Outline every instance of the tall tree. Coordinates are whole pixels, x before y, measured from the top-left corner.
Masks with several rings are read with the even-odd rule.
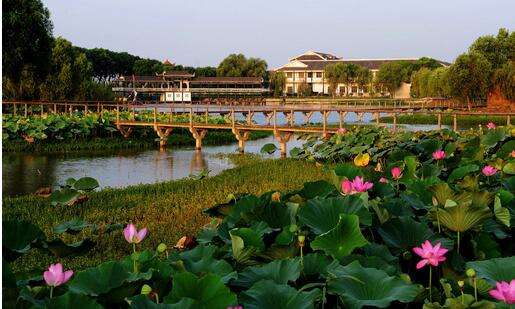
[[[515,61],[508,61],[500,68],[495,72],[495,79],[496,84],[499,88],[505,97],[510,100],[515,100]]]
[[[266,79],[267,69],[267,64],[264,60],[257,58],[251,58],[247,59],[243,54],[231,54],[223,60],[219,65],[216,71],[217,76],[238,77],[262,77]]]
[[[451,94],[469,103],[469,109],[471,100],[476,99],[482,99],[486,98],[489,89],[492,69],[490,62],[480,53],[474,51],[467,54],[463,54],[459,56],[449,70],[449,79]]]
[[[367,68],[363,67],[359,67],[356,74],[356,82],[357,84],[360,89],[364,89],[367,87],[369,87],[372,82],[372,80],[373,76],[371,71]]]
[[[401,85],[404,79],[405,72],[403,70],[403,64],[399,62],[386,62],[381,65],[377,74],[377,82],[386,88],[392,97],[395,97],[395,92]]]
[[[270,89],[274,96],[274,97],[278,97],[282,95],[284,91],[286,84],[286,76],[283,72],[277,71],[279,72],[272,72],[270,76]]]
[[[2,56],[2,68],[3,80],[6,84],[12,86],[7,88],[16,89],[16,93],[5,93],[13,98],[18,98],[20,94],[18,90],[20,89],[19,82],[23,72],[32,76],[31,78],[32,82],[38,83],[43,79],[46,74],[51,50],[52,38],[52,24],[50,20],[50,14],[47,8],[45,8],[40,0],[5,0],[2,4],[2,33],[3,37]]]

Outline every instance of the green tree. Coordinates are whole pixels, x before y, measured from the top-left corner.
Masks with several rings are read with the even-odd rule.
[[[502,93],[507,99],[511,100],[515,100],[515,61],[508,61],[500,68],[495,72],[495,79],[494,77],[495,82],[498,86]]]
[[[20,88],[19,83],[23,73],[26,81],[27,74],[31,76],[30,79],[37,84],[43,80],[46,74],[51,50],[52,38],[52,24],[50,20],[50,14],[47,8],[45,8],[40,0],[6,0],[2,2],[2,33],[3,37],[2,56],[2,66],[3,82],[7,84],[4,89],[8,90],[6,94],[13,96],[11,99],[19,98],[20,92],[15,90]]]
[[[163,65],[160,61],[152,59],[139,59],[134,62],[133,69],[134,75],[150,76],[154,75],[157,73],[161,73],[163,70]]]
[[[475,52],[469,52],[471,53],[459,55],[454,64],[450,67],[448,75],[451,94],[456,97],[465,100],[470,105],[471,100],[476,99],[482,99],[486,98],[490,85],[492,67],[490,63],[481,53]]]
[[[371,72],[368,68],[360,67],[358,67],[356,74],[356,83],[360,89],[364,89],[370,86],[372,82],[372,78],[373,76]],[[368,90],[370,94],[370,89],[368,89]]]
[[[448,75],[449,68],[445,67],[441,67],[432,71],[429,79],[428,92],[430,96],[435,97],[450,97],[450,91]]]
[[[266,79],[267,69],[267,64],[264,60],[257,58],[251,58],[247,59],[243,54],[231,54],[223,60],[219,65],[216,71],[217,76],[238,77],[262,77]]]
[[[381,65],[377,74],[377,82],[382,86],[386,88],[390,94],[390,96],[394,97],[395,92],[401,85],[404,79],[403,64],[397,61],[393,62],[386,62]]]
[[[493,70],[500,68],[509,60],[515,60],[514,48],[515,41],[512,33],[511,37],[509,31],[504,28],[501,28],[496,36],[489,35],[480,37],[470,46],[469,51],[471,53],[476,52],[482,54],[490,63]]]
[[[284,91],[286,84],[286,75],[282,72],[272,72],[270,76],[270,89],[274,96],[274,97],[278,97],[282,95]]]
[[[326,80],[327,80],[329,87],[329,93],[334,97],[336,94],[337,88],[339,83],[344,83],[346,79],[344,75],[345,65],[342,63],[338,62],[335,64],[331,64],[327,65],[324,71],[324,75]]]

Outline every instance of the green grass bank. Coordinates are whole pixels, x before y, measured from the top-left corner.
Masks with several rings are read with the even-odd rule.
[[[47,255],[41,251],[34,250],[17,260],[13,266],[15,271],[26,271],[30,269],[44,269],[51,262],[60,261],[69,267],[76,269],[97,265],[104,261],[120,258],[131,253],[132,248],[124,239],[120,230],[93,236],[88,229],[76,235],[57,235],[52,228],[63,221],[78,218],[97,224],[127,223],[131,221],[139,228],[148,227],[149,233],[144,243],[138,249],[155,248],[161,241],[172,247],[182,235],[196,235],[200,228],[211,220],[200,210],[226,201],[228,194],[245,193],[260,194],[274,190],[286,192],[302,187],[304,182],[327,179],[328,175],[313,163],[300,160],[269,160],[254,156],[247,156],[243,159],[238,157],[234,161],[238,166],[215,176],[199,180],[187,179],[156,184],[134,186],[121,189],[107,189],[90,194],[89,201],[75,206],[51,206],[46,199],[29,195],[16,198],[3,198],[3,220],[15,219],[28,221],[40,227],[50,239],[61,237],[67,243],[80,241],[87,237],[95,241],[96,245],[87,255],[60,259]]]
[[[507,121],[507,117],[501,116],[457,116],[458,126],[476,126],[480,124],[484,126],[490,122],[492,122],[498,125],[506,125]],[[397,123],[404,124],[417,124],[438,125],[438,117],[435,113],[435,115],[401,115],[397,116]],[[454,119],[452,115],[442,115],[442,125],[453,125]],[[381,117],[380,121],[384,123],[393,123],[393,117]]]

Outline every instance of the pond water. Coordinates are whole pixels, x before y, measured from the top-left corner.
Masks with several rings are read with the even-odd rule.
[[[131,185],[155,183],[183,178],[199,173],[204,169],[209,169],[209,175],[214,175],[234,166],[228,159],[214,154],[233,153],[238,152],[238,143],[221,146],[203,145],[202,151],[197,151],[192,147],[180,147],[166,148],[162,151],[157,149],[138,151],[125,150],[121,151],[99,152],[84,152],[49,154],[33,153],[4,153],[2,160],[2,192],[4,196],[14,196],[34,193],[38,188],[63,184],[67,178],[72,177],[77,179],[86,176],[93,177],[98,180],[102,188],[109,187],[125,187]],[[259,153],[262,146],[268,143],[274,143],[279,149],[280,145],[273,136],[261,139],[245,142],[245,153]],[[403,126],[406,130],[424,130],[435,129],[437,126]],[[301,147],[304,141],[293,139],[288,144],[288,151],[294,147]],[[357,122],[356,114],[352,113],[346,117],[346,124],[352,124]],[[262,114],[257,113],[253,119],[261,124],[267,122]],[[311,117],[311,122],[321,122],[322,118],[320,113],[316,113]],[[329,122],[338,123],[338,114],[329,116]],[[284,115],[278,113],[278,123],[285,123]],[[367,114],[362,118],[365,123],[372,119],[372,115]],[[301,114],[294,120],[298,123],[305,122]],[[281,153],[277,152],[272,156],[279,157]]]

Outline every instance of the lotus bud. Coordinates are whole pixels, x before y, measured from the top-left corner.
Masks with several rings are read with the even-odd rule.
[[[438,201],[436,197],[434,196],[432,196],[432,202],[433,206],[437,206],[438,205]]]
[[[291,233],[295,233],[298,229],[296,225],[294,224],[293,224],[289,226],[289,232]]]
[[[152,293],[152,289],[149,285],[145,284],[144,284],[141,289],[141,294],[144,295],[150,295],[148,294]]]
[[[475,270],[471,268],[470,268],[466,270],[466,275],[471,278],[476,276]]]
[[[305,236],[303,235],[299,235],[298,238],[299,245],[300,247],[304,247],[305,240]]]
[[[460,287],[461,290],[464,286],[464,281],[463,280],[458,280],[457,282],[459,287]]]
[[[407,251],[406,250],[403,254],[403,258],[406,260],[410,260],[412,256],[411,252]]]
[[[166,251],[167,249],[167,245],[163,243],[160,243],[157,248],[157,252],[162,253]]]
[[[271,198],[272,200],[272,201],[276,202],[280,202],[281,193],[277,191],[273,193]]]

